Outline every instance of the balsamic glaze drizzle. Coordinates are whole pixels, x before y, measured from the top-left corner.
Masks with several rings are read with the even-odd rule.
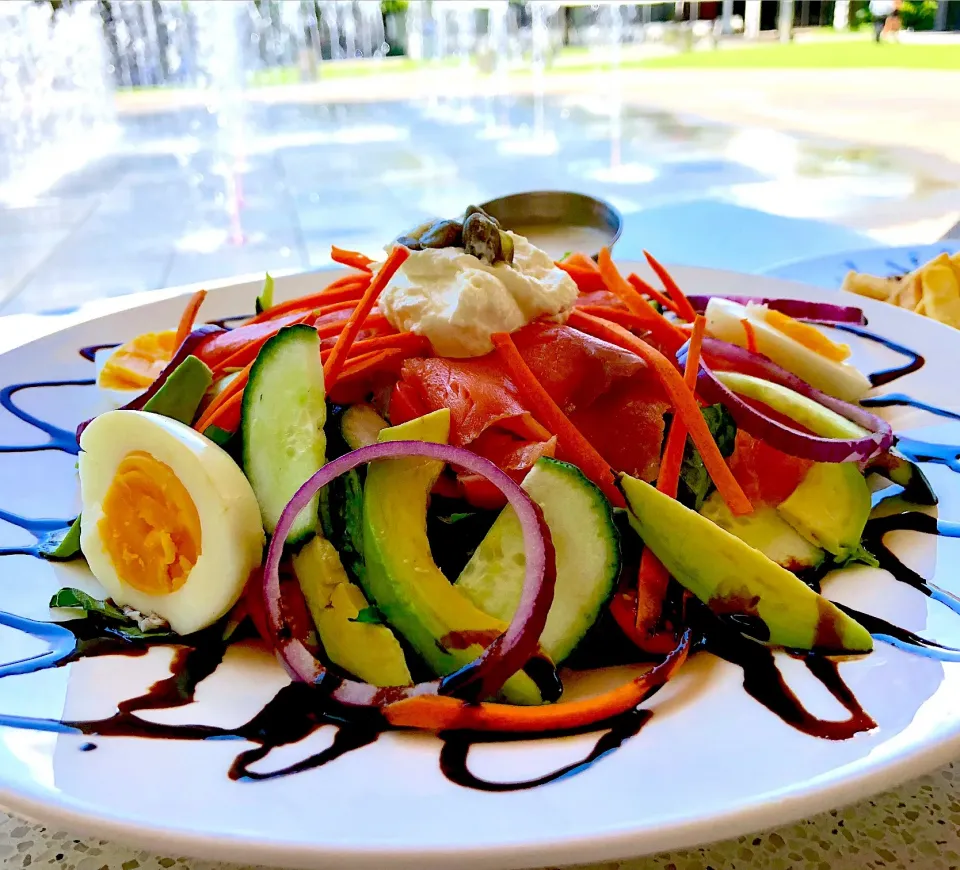
[[[849,324],[827,323],[832,328],[850,333],[859,337],[879,344],[910,359],[910,361],[901,366],[879,371],[869,375],[870,384],[874,387],[883,386],[922,368],[925,363],[924,357],[911,349],[890,340],[862,327]]]
[[[269,779],[316,768],[372,742],[389,727],[377,710],[357,711],[334,707],[322,688],[295,683],[285,686],[249,721],[233,729],[197,724],[160,724],[139,717],[137,712],[181,707],[193,702],[198,684],[219,667],[227,646],[219,637],[208,632],[178,640],[168,677],[153,684],[145,694],[121,702],[115,715],[99,720],[79,721],[31,718],[0,714],[0,725],[90,736],[130,736],[186,740],[236,740],[254,744],[237,755],[228,773],[233,780],[250,781]],[[805,733],[828,739],[844,739],[876,726],[841,679],[836,661],[816,653],[793,653],[849,713],[846,720],[822,721],[808,712],[783,679],[771,649],[742,635],[735,624],[718,620],[701,607],[699,646],[743,669],[743,685],[748,694],[787,723]],[[583,759],[528,781],[492,783],[477,776],[468,767],[469,750],[474,744],[531,739],[531,735],[449,732],[441,735],[440,767],[450,781],[469,788],[495,792],[530,788],[578,774],[637,734],[653,713],[637,708],[613,719],[562,734],[601,733],[592,749]],[[62,666],[84,657],[104,655],[140,656],[147,652],[151,642],[132,641],[115,634],[95,615],[63,623],[40,622],[0,611],[0,624],[43,640],[50,649],[29,658],[0,665],[0,678]],[[960,526],[914,511],[870,520],[864,535],[865,546],[894,577],[960,614],[960,598],[934,585],[902,563],[883,541],[895,529],[960,538]],[[16,384],[0,390],[0,404],[11,414],[47,435],[48,442],[36,445],[0,446],[0,453],[56,450],[75,455],[79,452],[75,433],[46,423],[18,407],[12,399],[18,392],[33,388],[93,385],[93,379]],[[924,638],[880,618],[838,605],[862,624],[878,640],[945,661],[960,661],[960,651]],[[253,770],[275,747],[296,743],[328,724],[338,729],[329,747],[288,767],[274,770]],[[843,324],[828,325],[883,345],[909,358],[906,364],[870,375],[873,386],[885,385],[924,366],[923,356],[860,327]],[[0,519],[28,531],[38,542],[32,546],[0,548],[0,555],[36,555],[43,540],[69,526],[69,520],[29,519],[0,509]],[[899,435],[898,449],[916,462],[940,462],[960,473],[960,447],[932,444]],[[908,406],[958,420],[959,414],[895,393],[863,401],[866,407]],[[97,349],[114,345],[82,347],[80,354],[91,362]],[[82,751],[94,750],[97,744],[85,741],[77,747]],[[225,328],[240,316],[213,322]]]

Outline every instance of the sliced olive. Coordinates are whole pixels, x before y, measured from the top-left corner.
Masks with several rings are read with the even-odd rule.
[[[474,213],[464,222],[463,233],[464,251],[491,265],[503,259],[503,253],[499,229],[496,224],[479,213]]]
[[[436,222],[420,236],[419,241],[423,248],[435,248],[458,247],[462,246],[463,226],[459,221],[449,220],[444,220]]]

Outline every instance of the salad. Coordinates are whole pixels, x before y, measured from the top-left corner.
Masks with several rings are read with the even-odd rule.
[[[746,691],[794,726],[836,739],[874,726],[836,674],[835,657],[868,655],[877,636],[897,636],[926,649],[937,646],[824,597],[819,580],[850,563],[894,564],[871,520],[875,477],[920,505],[937,501],[916,463],[896,449],[892,427],[861,404],[873,386],[837,337],[866,323],[860,309],[798,300],[688,297],[654,257],[646,255],[662,287],[620,272],[605,248],[596,261],[576,252],[557,262],[474,206],[460,218],[421,225],[391,244],[381,261],[334,247],[333,257],[350,271],[310,295],[278,302],[269,274],[251,316],[196,327],[205,292],[192,296],[176,329],[129,337],[121,346],[96,349],[97,386],[114,407],[78,427],[82,513],[43,553],[58,560],[83,556],[105,592],[103,598],[65,587],[50,605],[88,613],[67,623],[130,644],[226,645],[254,634],[271,648],[308,699],[310,721],[444,733],[541,734],[610,728],[628,718],[638,730],[637,708],[700,648],[743,666]],[[773,648],[801,656],[851,713],[847,723],[819,723],[791,696],[772,661]],[[652,666],[603,694],[565,701],[563,678],[571,670],[642,660]]]

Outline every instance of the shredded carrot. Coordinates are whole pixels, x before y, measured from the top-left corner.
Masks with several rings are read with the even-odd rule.
[[[402,348],[392,348],[383,350],[374,351],[360,355],[350,360],[344,367],[339,378],[339,382],[345,382],[359,377],[368,376],[381,368],[385,368],[390,364],[407,356],[406,351]]]
[[[637,629],[645,629],[652,634],[660,614],[669,579],[669,573],[652,551],[647,547],[642,554],[638,574],[636,623]],[[676,499],[688,430],[678,415],[672,423],[664,451],[657,482],[657,489]],[[703,337],[705,329],[705,319],[701,314],[695,318],[683,379],[691,393],[695,392]]]
[[[406,248],[397,244],[392,250],[383,265],[374,277],[357,306],[347,320],[325,365],[325,379],[328,391],[334,385],[346,359],[350,348],[364,324],[365,320],[378,299],[379,295],[402,264],[408,258],[410,251]]]
[[[580,266],[561,261],[556,263],[557,267],[564,271],[574,280],[580,293],[590,293],[605,290],[606,288],[602,277],[596,269],[588,270]]]
[[[249,324],[268,321],[292,312],[315,309],[319,307],[351,300],[355,302],[360,299],[369,282],[369,277],[355,278],[351,276],[352,284],[343,284],[331,290],[332,284],[321,291],[277,304],[247,321]]]
[[[457,729],[510,732],[546,732],[582,727],[607,720],[636,707],[673,676],[686,660],[690,645],[690,632],[686,631],[666,659],[641,675],[597,696],[563,703],[538,706],[521,706],[491,702],[471,703],[448,696],[422,695],[391,703],[382,708],[384,716],[392,725],[434,731]]]
[[[239,424],[240,420],[241,408],[244,392],[240,390],[232,395],[229,399],[219,406],[214,413],[206,417],[201,428],[199,420],[195,428],[201,432],[210,426],[215,425],[229,432],[234,432]]]
[[[747,348],[751,353],[758,353],[757,346],[756,334],[753,326],[748,319],[744,318],[740,320],[746,336]]]
[[[357,341],[352,346],[348,356],[349,364],[344,367],[344,371],[360,357],[376,352],[388,350],[400,350],[410,355],[428,351],[430,347],[428,340],[423,336],[412,333],[394,333],[387,335],[374,337]],[[321,357],[326,361],[333,349],[327,349],[322,352]]]
[[[315,323],[319,335],[321,339],[339,336],[344,329],[347,322],[347,318],[343,318],[345,319],[320,323]],[[392,327],[384,316],[380,314],[371,314],[367,318],[363,325],[363,331],[393,331]]]
[[[552,399],[523,359],[508,332],[492,335],[495,350],[534,416],[551,434],[556,436],[561,453],[566,460],[578,466],[582,472],[598,486],[615,506],[624,507],[623,496],[616,487],[610,466],[575,426]]]
[[[187,304],[181,316],[178,326],[175,339],[174,346],[179,348],[192,330],[198,312],[207,294],[207,290],[201,289],[192,295]]]
[[[689,300],[669,273],[652,255],[645,251],[644,255],[651,267],[660,279],[668,294],[678,306],[678,314],[683,320],[692,321],[696,318],[696,312]]]
[[[634,286],[624,279],[612,261],[609,249],[604,247],[599,254],[598,266],[607,290],[619,297],[633,313],[642,319],[656,341],[672,352],[680,348],[685,339],[681,332],[654,309]]]
[[[679,316],[679,311],[675,302],[638,276],[636,273],[631,273],[627,280],[640,292],[649,296],[655,301],[668,310]]]
[[[194,425],[195,429],[202,433],[208,426],[211,418],[216,415],[221,407],[235,395],[245,389],[253,363],[251,361],[245,368],[241,369],[231,381],[211,402]]]
[[[599,269],[596,262],[592,258],[581,252],[572,252],[556,265],[566,265],[598,273]]]
[[[254,360],[264,344],[284,327],[307,322],[313,319],[313,312],[291,314],[277,320],[243,326],[215,336],[199,348],[199,356],[213,371],[215,375],[223,374],[227,369],[241,369]]]
[[[650,335],[649,323],[629,311],[608,306],[587,304],[576,306],[578,310],[591,314],[618,324],[630,330],[635,330],[646,335]]]
[[[683,378],[673,363],[658,350],[620,326],[575,309],[570,315],[568,324],[594,336],[615,344],[640,356],[658,376],[675,410],[677,419],[682,420],[701,456],[707,471],[722,497],[735,515],[750,513],[753,509],[751,503],[734,477],[719,450],[701,413],[693,393],[685,384]]]
[[[351,251],[334,246],[331,246],[331,259],[337,263],[355,268],[362,271],[370,272],[372,263],[375,261],[360,252]]]

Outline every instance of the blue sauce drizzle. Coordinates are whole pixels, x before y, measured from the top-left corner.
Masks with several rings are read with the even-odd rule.
[[[14,453],[56,450],[73,455],[80,454],[75,431],[62,429],[37,418],[17,406],[13,401],[13,396],[22,391],[32,389],[77,386],[91,386],[95,384],[95,379],[51,381],[16,384],[3,388],[0,392],[0,405],[17,418],[46,434],[49,440],[45,443],[36,445],[0,445],[0,453]]]
[[[9,547],[0,547],[0,556],[11,555],[28,555],[37,557],[41,556],[41,548],[46,541],[64,531],[72,524],[74,520],[48,519],[31,519],[0,509],[0,520],[11,524],[27,531],[35,538],[36,543],[32,545]]]

